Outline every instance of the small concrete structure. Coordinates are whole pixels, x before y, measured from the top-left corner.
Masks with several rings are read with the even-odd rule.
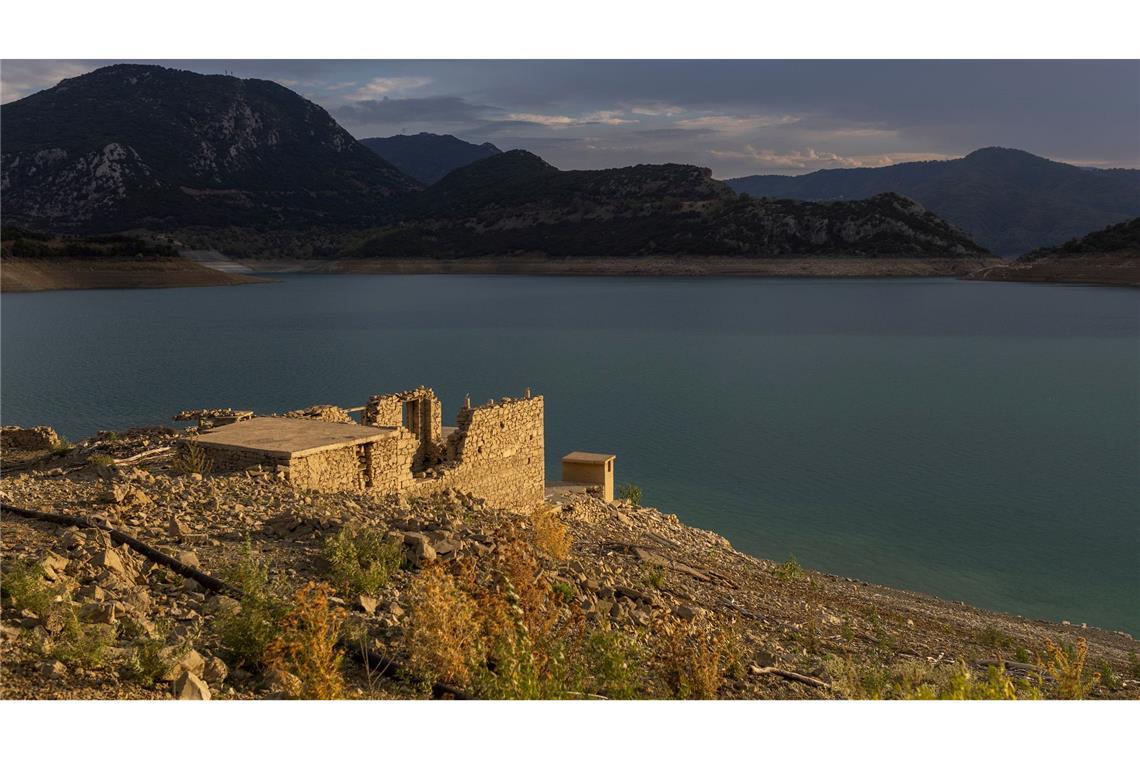
[[[605,501],[612,501],[614,497],[614,463],[616,456],[612,454],[596,453],[573,451],[562,458],[562,482],[567,483],[585,483],[601,487],[602,497]]]

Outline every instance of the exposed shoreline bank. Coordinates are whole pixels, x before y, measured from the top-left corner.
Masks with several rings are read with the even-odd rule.
[[[4,258],[0,264],[0,291],[7,293],[92,289],[199,287],[264,283],[267,279],[219,271],[185,259],[138,260],[134,259],[84,260],[75,259],[55,260]]]
[[[965,275],[963,279],[979,281],[1070,284],[1134,287],[1140,287],[1140,258],[1133,256],[1104,255],[1074,257],[1069,259],[1057,258],[1048,258],[1028,263],[1005,263],[980,269]]]
[[[539,558],[544,573],[565,588],[572,604],[619,630],[643,637],[648,646],[671,630],[735,631],[745,648],[742,673],[724,678],[715,695],[721,698],[867,698],[844,675],[923,671],[930,680],[964,666],[981,679],[990,667],[1002,668],[1019,678],[1036,674],[1047,642],[1087,641],[1091,666],[1120,674],[1090,688],[1090,698],[1135,699],[1140,681],[1130,674],[1137,642],[1129,633],[1023,617],[930,595],[802,568],[791,560],[782,564],[737,551],[721,535],[683,523],[672,515],[625,501],[605,502],[583,494],[548,495],[546,505],[558,515],[570,539],[567,556]],[[472,506],[465,495],[401,501],[360,493],[318,494],[299,490],[264,473],[213,474],[194,478],[174,470],[169,448],[182,434],[152,428],[93,438],[21,471],[7,470],[3,482],[5,501],[29,509],[97,519],[155,545],[193,554],[196,565],[216,575],[232,564],[244,541],[295,585],[325,577],[311,559],[339,525],[360,525],[381,531],[406,530],[438,549],[439,565],[481,557],[508,541],[519,514],[487,506]],[[217,605],[179,581],[139,570],[124,588],[145,590],[150,603],[142,607],[104,581],[98,531],[60,533],[19,516],[5,515],[4,561],[52,561],[80,584],[84,599],[100,593],[119,615],[153,626],[187,613],[207,624],[193,644],[207,658],[224,655],[226,650],[209,632]],[[88,674],[63,668],[55,679],[38,678],[43,658],[24,638],[4,638],[4,697],[161,698],[170,688],[161,683],[147,687],[115,676],[113,662]],[[335,601],[356,624],[369,626],[397,642],[407,623],[404,611],[420,568],[397,571],[364,609],[353,596]],[[273,687],[251,678],[227,679],[223,672],[210,687],[243,698],[274,696]],[[416,697],[404,684],[383,684],[379,695],[389,698]],[[771,668],[809,677],[809,684],[773,677]],[[368,686],[359,673],[349,668],[349,686]],[[124,551],[115,555],[129,571],[133,557]],[[38,619],[23,619],[11,612],[21,626],[36,628]]]
[[[917,258],[879,259],[845,258],[751,259],[721,258],[611,258],[591,257],[558,259],[515,257],[483,257],[467,259],[438,259],[406,258],[319,260],[311,259],[234,259],[258,273],[383,274],[495,274],[593,276],[671,276],[816,277],[841,277],[864,278],[891,277],[959,277],[982,267],[995,265],[999,260],[979,259]]]

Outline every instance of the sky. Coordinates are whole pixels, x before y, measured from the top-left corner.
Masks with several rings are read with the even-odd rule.
[[[449,133],[468,141],[530,150],[561,169],[594,169],[645,163],[680,162],[710,167],[718,179],[753,174],[801,174],[823,168],[872,167],[907,161],[955,158],[987,145],[1019,148],[1053,159],[1085,166],[1140,168],[1140,61],[564,61],[518,61],[173,60],[143,61],[204,73],[223,73],[274,80],[323,107],[357,138],[421,132]],[[114,61],[7,60],[0,63],[0,101],[9,102]]]

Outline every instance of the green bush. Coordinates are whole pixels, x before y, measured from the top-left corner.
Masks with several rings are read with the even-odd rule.
[[[4,602],[4,607],[14,610],[28,610],[43,619],[50,610],[55,593],[45,579],[42,568],[39,564],[16,561],[7,564],[0,576],[0,594]]]
[[[84,624],[79,619],[74,605],[66,595],[60,604],[63,615],[63,627],[51,646],[51,654],[63,663],[88,668],[96,668],[103,664],[110,648],[116,642],[112,626],[101,624]]]
[[[642,501],[642,489],[637,485],[630,483],[626,483],[619,486],[618,493],[618,498],[626,500],[635,505],[640,505]]]
[[[782,564],[776,567],[775,574],[781,581],[792,581],[801,578],[804,574],[803,569],[794,556],[791,556]]]
[[[280,635],[282,623],[291,608],[287,591],[282,585],[270,582],[268,565],[258,560],[253,554],[251,546],[247,541],[239,558],[225,574],[226,580],[241,591],[240,609],[220,612],[214,623],[215,632],[233,662],[259,667],[270,643]]]
[[[329,577],[336,587],[346,593],[374,595],[387,584],[392,573],[401,566],[405,556],[402,542],[387,538],[377,529],[346,526],[335,535],[328,538],[323,545],[323,555],[329,566]]]

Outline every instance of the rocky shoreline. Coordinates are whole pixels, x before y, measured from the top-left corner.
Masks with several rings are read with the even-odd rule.
[[[683,697],[812,699],[965,695],[978,698],[1000,687],[1018,696],[1077,697],[1140,698],[1140,645],[1129,634],[1032,620],[748,556],[722,537],[629,501],[606,502],[584,494],[551,492],[542,511],[520,515],[458,491],[417,500],[297,491],[274,474],[255,470],[229,476],[189,471],[170,447],[185,434],[165,428],[110,433],[16,458],[5,449],[0,491],[4,505],[86,518],[98,527],[80,529],[4,513],[2,539],[5,582],[2,634],[2,698],[258,699],[309,695],[311,671],[279,658],[257,661],[236,651],[231,628],[271,587],[300,600],[312,584],[329,584],[319,607],[323,619],[410,674],[397,678],[372,670],[345,652],[336,666],[343,698],[423,698],[442,695],[430,685],[448,680],[459,695],[493,697]],[[504,679],[507,654],[496,648],[490,672],[471,673],[467,661],[447,665],[424,626],[442,589],[468,589],[483,609],[499,609],[526,629],[527,663],[539,662],[553,643],[592,666],[571,683]],[[365,591],[336,572],[345,535],[382,537],[398,554],[383,580]],[[118,530],[210,576],[239,584],[241,599],[217,593],[113,540],[107,529]],[[238,571],[252,560],[267,574],[262,588]],[[1081,657],[1074,681],[1057,659]],[[288,640],[288,623],[274,641]],[[463,618],[450,607],[449,622]]]

